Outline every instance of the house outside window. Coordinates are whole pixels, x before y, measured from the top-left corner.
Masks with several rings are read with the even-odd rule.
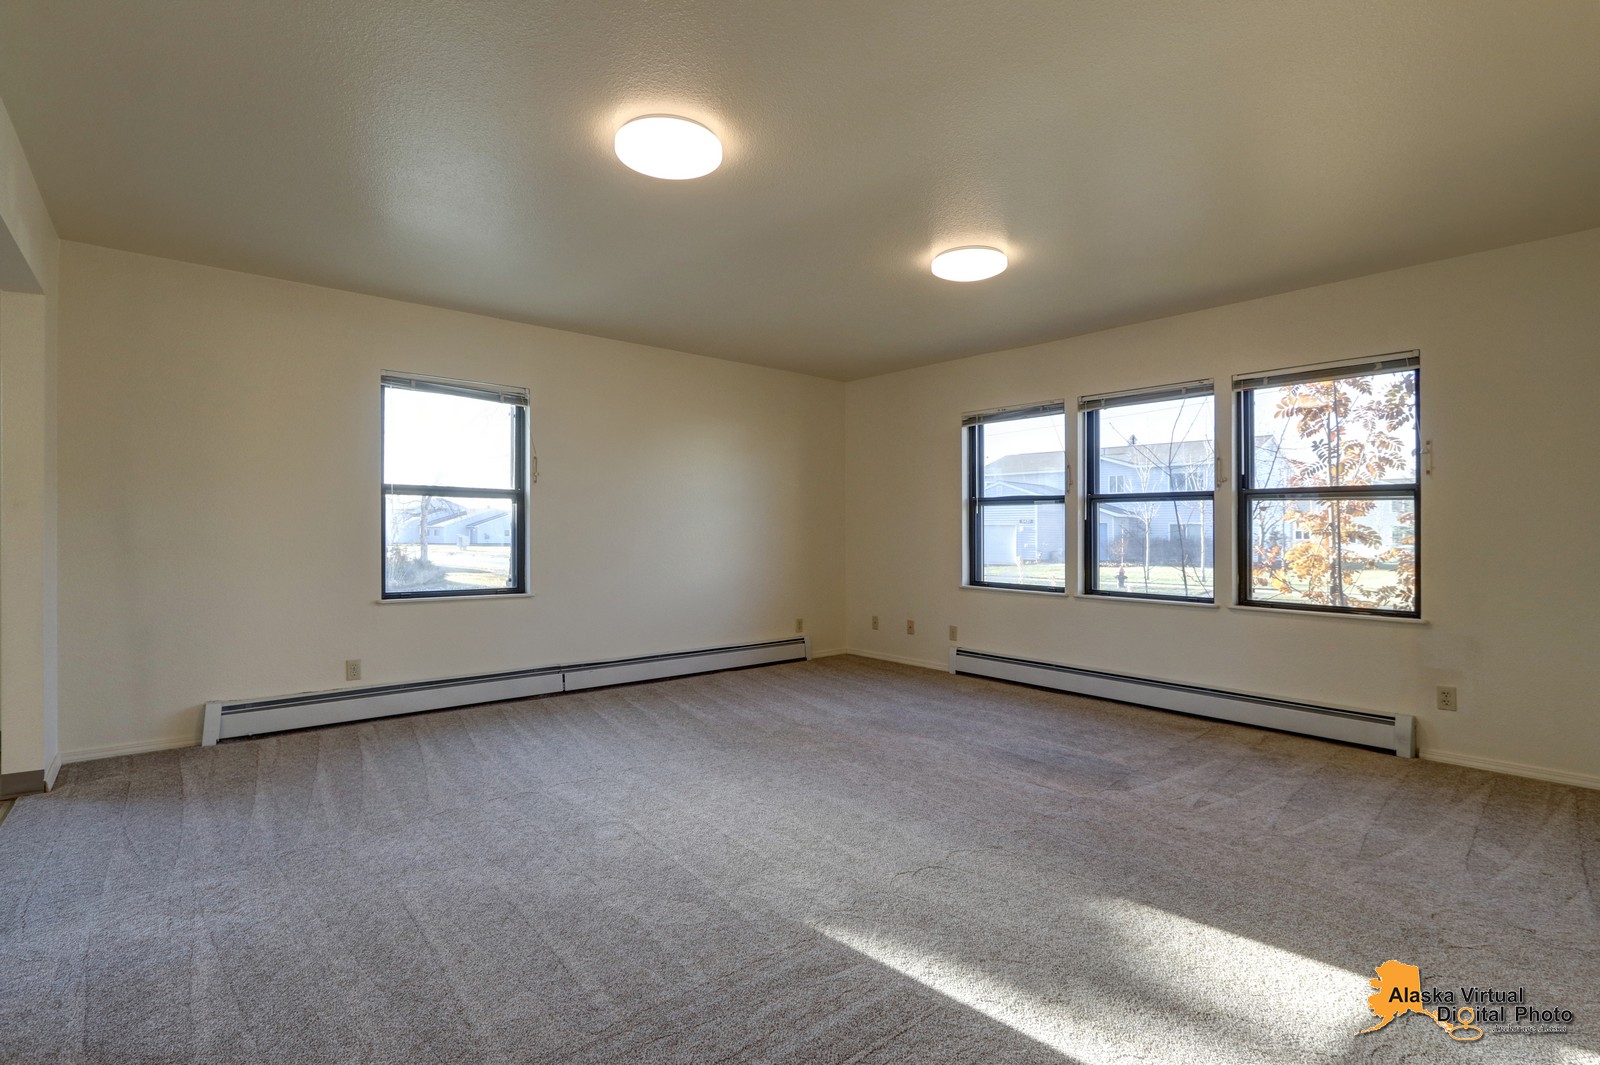
[[[1236,380],[1239,453],[1239,603],[1304,611],[1420,617],[1420,491],[1419,356],[1412,352],[1386,356],[1360,364],[1253,375]]]
[[[382,598],[405,599],[521,594],[527,591],[527,391],[522,389],[388,373],[382,375],[383,497]]]
[[[1214,385],[1208,380],[1080,399],[1085,434],[1084,513],[1084,592],[1089,595],[1214,602],[1214,499],[1216,462]]]
[[[967,584],[971,586],[1035,591],[1066,592],[1066,424],[1064,403],[1059,402],[969,416],[963,422],[966,436]]]

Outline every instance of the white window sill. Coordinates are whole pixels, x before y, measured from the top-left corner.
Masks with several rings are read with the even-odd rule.
[[[1125,603],[1214,610],[1219,609],[1219,604],[1214,602],[1186,601],[1169,599],[1103,595],[1079,592],[1073,594],[1073,598],[1087,601]]]
[[[534,593],[530,592],[502,593],[493,594],[430,596],[407,598],[381,598],[375,603],[382,605],[411,604],[435,602],[451,602],[520,599],[534,598]]]
[[[1315,610],[1284,609],[1240,604],[1228,604],[1227,609],[1248,614],[1263,615],[1307,617],[1393,624],[1426,625],[1431,624],[1426,618],[1394,617],[1372,614],[1356,614]]]
[[[964,583],[959,587],[964,591],[992,592],[1010,594],[1039,595],[1060,598],[1070,597],[1064,590],[1053,590],[1041,588],[1016,588]]]

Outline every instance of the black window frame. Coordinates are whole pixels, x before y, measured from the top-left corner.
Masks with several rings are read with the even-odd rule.
[[[1106,397],[1088,397],[1080,401],[1085,440],[1082,485],[1083,510],[1082,593],[1086,595],[1132,600],[1208,604],[1216,603],[1215,524],[1217,486],[1208,490],[1173,492],[1116,492],[1100,490],[1100,413],[1110,408],[1210,395],[1213,402],[1213,434],[1215,430],[1215,384],[1207,380],[1174,386],[1164,386]],[[1212,593],[1208,596],[1190,596],[1111,590],[1094,587],[1094,576],[1098,571],[1099,529],[1096,519],[1099,503],[1184,502],[1212,503]]]
[[[986,506],[1058,504],[1062,507],[1063,531],[1067,522],[1068,483],[1067,479],[1066,404],[1062,401],[1027,406],[968,416],[963,420],[967,460],[966,479],[967,544],[968,550],[966,584],[970,587],[1066,595],[1070,581],[1066,574],[1067,553],[1063,551],[1063,579],[1060,587],[989,580],[983,574],[983,513]],[[1040,495],[984,496],[983,491],[983,429],[986,424],[1053,415],[1062,417],[1063,492],[1059,495]]]
[[[411,375],[383,373],[380,383],[380,553],[380,596],[382,600],[406,600],[474,598],[528,595],[529,534],[527,525],[529,472],[528,396],[521,389]],[[510,562],[511,582],[505,588],[459,589],[406,592],[390,591],[388,579],[389,557],[387,527],[389,498],[408,495],[421,496],[479,498],[501,500],[511,496],[513,502]],[[387,389],[400,388],[504,403],[512,408],[514,441],[512,488],[484,488],[454,485],[389,482],[386,476]]]
[[[1235,384],[1236,466],[1238,470],[1236,528],[1237,601],[1240,606],[1307,613],[1364,616],[1397,619],[1422,619],[1423,575],[1421,498],[1426,456],[1422,428],[1422,393],[1419,354],[1412,352],[1381,357],[1376,361],[1335,366],[1313,371],[1285,371],[1255,375]],[[1408,485],[1383,484],[1253,489],[1255,471],[1254,412],[1251,397],[1256,390],[1294,383],[1317,383],[1407,371],[1414,375],[1413,393],[1415,412],[1412,425],[1415,441],[1415,480]],[[1413,602],[1410,611],[1379,608],[1252,599],[1254,546],[1250,517],[1252,503],[1257,500],[1284,500],[1303,499],[1332,500],[1343,499],[1410,500],[1412,507]]]

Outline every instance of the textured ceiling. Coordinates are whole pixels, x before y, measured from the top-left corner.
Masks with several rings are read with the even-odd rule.
[[[1061,336],[1600,225],[1600,4],[1592,0],[1318,0],[1040,0],[809,0],[803,3],[443,0],[8,0],[0,6],[0,90],[63,237],[847,379]],[[608,148],[614,126],[638,114],[665,111],[695,117],[720,133],[728,151],[723,169],[697,182],[657,182],[622,168]],[[941,283],[926,268],[936,249],[966,243],[996,243],[1012,255],[1011,271],[979,285]]]

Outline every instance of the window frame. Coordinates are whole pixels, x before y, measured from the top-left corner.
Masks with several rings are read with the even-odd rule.
[[[983,513],[986,506],[1001,505],[1058,504],[1062,507],[1063,531],[1067,529],[1067,503],[1070,492],[1070,468],[1067,450],[1066,404],[1064,400],[985,412],[964,417],[963,426],[966,455],[965,498],[967,542],[965,587],[1066,595],[1070,582],[1066,571],[1071,553],[1063,549],[1063,577],[1060,587],[986,580],[983,573]],[[1053,415],[1062,417],[1063,492],[1059,495],[984,497],[983,492],[983,428],[986,424]]]
[[[528,391],[522,388],[386,371],[381,375],[379,393],[379,457],[380,469],[379,514],[379,580],[380,602],[520,596],[529,595],[528,567],[530,538],[528,523],[531,445],[529,436]],[[469,588],[407,592],[390,591],[388,583],[388,502],[392,496],[404,496],[512,499],[512,532],[509,542],[511,583],[505,588]],[[387,480],[387,391],[390,387],[504,403],[513,409],[513,485],[509,488],[488,488],[435,484],[391,482]],[[419,515],[419,526],[426,528],[426,515]]]
[[[1205,380],[1092,397],[1083,397],[1079,403],[1084,439],[1082,491],[1083,544],[1081,594],[1108,598],[1210,605],[1216,604],[1217,568],[1215,564],[1217,496],[1220,478],[1213,476],[1213,488],[1208,490],[1172,492],[1116,492],[1100,490],[1100,431],[1099,416],[1105,409],[1208,395],[1212,400],[1213,452],[1216,445],[1216,389],[1213,381]],[[1213,557],[1211,594],[1207,596],[1189,596],[1109,590],[1094,587],[1093,575],[1098,572],[1099,530],[1096,519],[1098,503],[1128,503],[1153,502],[1194,502],[1211,504]]]
[[[1236,497],[1236,593],[1238,606],[1316,614],[1421,620],[1423,575],[1421,487],[1426,472],[1426,446],[1422,433],[1422,388],[1420,354],[1414,351],[1382,356],[1377,361],[1335,364],[1248,375],[1235,379]],[[1253,392],[1292,383],[1317,383],[1406,371],[1413,374],[1415,461],[1415,481],[1400,485],[1349,485],[1253,489],[1255,465]],[[1412,609],[1407,611],[1379,608],[1253,599],[1253,540],[1250,518],[1251,503],[1261,499],[1275,500],[1316,499],[1409,500],[1411,504],[1413,586]]]

